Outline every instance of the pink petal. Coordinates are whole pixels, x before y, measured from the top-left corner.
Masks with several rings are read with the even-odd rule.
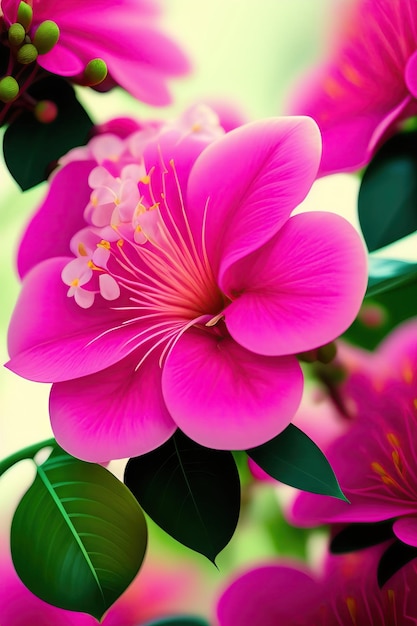
[[[412,55],[409,59],[406,66],[405,73],[405,78],[407,87],[415,99],[417,96],[417,51],[412,54]]]
[[[359,309],[365,292],[367,279],[365,250],[358,235],[349,223],[339,216],[329,213],[312,212],[297,215],[290,219],[273,239],[260,249],[233,265],[225,275],[222,288],[231,298],[235,294],[239,294],[225,311],[226,325],[233,338],[244,347],[260,354],[273,355],[295,354],[324,345],[344,332],[353,321]]]
[[[227,337],[193,328],[182,336],[169,356],[164,367],[162,378],[163,395],[169,411],[177,425],[192,439],[205,446],[220,449],[245,449],[259,445],[272,438],[280,432],[289,424],[300,402],[303,384],[301,369],[295,358],[267,358],[249,352]]]
[[[314,122],[307,118],[274,118],[248,124],[232,131],[210,145],[198,158],[190,176],[188,192],[188,202],[191,224],[194,233],[201,233],[207,205],[206,234],[206,246],[215,273],[219,268],[220,278],[231,264],[263,245],[280,229],[294,208],[304,199],[314,180],[319,163],[321,142],[318,130]]]
[[[61,76],[75,76],[83,72],[86,64],[80,57],[73,52],[71,48],[65,47],[60,40],[50,52],[38,56],[37,63],[46,70],[54,74]]]
[[[399,519],[394,522],[393,527],[394,534],[403,542],[411,546],[417,547],[417,516],[411,516],[405,517]]]
[[[297,568],[284,565],[266,565],[249,571],[238,578],[224,591],[217,605],[217,616],[220,626],[286,626],[290,624],[307,623],[306,619],[311,610],[315,609],[320,600],[319,595],[321,585],[314,580],[309,574],[298,566]]]
[[[97,297],[92,307],[88,309],[82,309],[71,298],[67,297],[67,287],[61,279],[61,271],[70,258],[57,258],[47,260],[35,266],[25,278],[20,295],[10,323],[8,339],[11,359],[7,365],[11,370],[26,378],[42,382],[57,382],[78,378],[104,369],[122,359],[135,349],[135,342],[125,343],[139,332],[138,326],[128,325],[112,332],[105,332],[120,325],[126,318],[126,312],[113,310],[114,304]],[[126,304],[122,297],[117,306]],[[106,333],[102,338],[96,339],[102,333]]]
[[[159,355],[151,354],[135,373],[135,368],[142,356],[136,353],[104,370],[92,375],[53,385],[50,398],[50,413],[53,432],[59,444],[71,454],[79,458],[93,462],[136,456],[146,453],[163,444],[175,431],[176,427],[167,410],[162,396],[161,385],[161,372],[158,362]]]
[[[83,215],[84,209],[89,201],[90,191],[87,182],[89,173],[96,164],[92,161],[75,161],[64,166],[52,178],[47,195],[31,220],[20,244],[18,256],[18,266],[19,274],[22,278],[37,263],[51,257],[64,256],[70,253],[69,243],[72,236],[85,226]]]

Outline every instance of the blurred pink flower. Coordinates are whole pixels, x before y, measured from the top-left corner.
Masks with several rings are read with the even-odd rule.
[[[368,163],[372,155],[381,142],[394,132],[402,120],[417,114],[417,3],[413,0],[356,0],[341,11],[340,2],[337,7],[340,25],[335,24],[334,47],[329,62],[304,81],[290,108],[290,113],[310,115],[317,121],[323,135],[323,154],[320,170],[321,175],[359,169]]]
[[[320,576],[301,564],[289,563],[272,563],[252,569],[237,578],[225,589],[218,603],[217,614],[219,626],[337,626],[341,625],[374,626],[411,626],[417,624],[417,597],[414,591],[417,580],[417,571],[415,563],[410,563],[400,570],[381,591],[377,584],[376,567],[380,550],[375,548],[358,553],[328,558],[323,572]]]
[[[194,597],[199,595],[196,573],[189,566],[165,563],[157,566],[147,559],[138,575],[126,591],[110,608],[101,623],[104,626],[139,626],[149,620],[174,614],[185,613],[195,604]],[[3,549],[0,555],[0,607],[1,623],[8,626],[97,626],[97,619],[85,614],[56,608],[42,601],[25,587],[16,574],[8,551]]]
[[[22,244],[36,255],[38,246],[49,248],[48,258],[28,272],[9,328],[10,369],[29,379],[54,383],[50,400],[51,423],[59,444],[75,455],[90,461],[141,455],[163,444],[179,426],[190,438],[211,448],[244,449],[264,443],[282,431],[292,419],[302,394],[302,373],[295,355],[327,343],[347,328],[359,309],[366,286],[366,263],[364,249],[356,232],[341,216],[318,212],[289,216],[311,188],[320,158],[320,137],[315,123],[308,118],[275,118],[245,125],[212,141],[215,127],[210,118],[190,132],[188,122],[167,127],[141,144],[141,135],[136,136],[130,153],[138,155],[127,164],[125,151],[114,145],[109,156],[102,155],[99,166],[92,169],[89,161],[76,161],[63,168],[53,179],[54,193],[48,196]],[[62,218],[58,199],[85,190],[86,171],[92,192],[83,215]],[[54,248],[62,254],[65,241],[74,256],[57,257]],[[85,166],[81,188],[73,176]],[[96,138],[111,144],[115,139],[104,136]]]
[[[27,34],[36,43],[36,31],[44,21],[54,21],[59,29],[59,39],[50,51],[38,55],[37,64],[48,72],[70,78],[76,82],[85,83],[84,71],[88,63],[98,57],[107,64],[109,75],[105,87],[119,85],[143,102],[153,105],[167,105],[171,99],[166,83],[168,78],[185,74],[189,68],[188,61],[178,46],[163,33],[158,23],[159,2],[155,0],[74,0],[63,2],[52,0],[30,0],[26,3],[33,7],[33,20]],[[17,21],[20,0],[1,0],[1,10],[6,28]]]
[[[400,327],[385,341],[370,362],[369,374],[356,374],[351,381],[351,396],[356,408],[356,417],[347,433],[336,441],[326,450],[326,454],[339,480],[342,489],[351,504],[338,503],[334,500],[310,494],[300,494],[295,501],[290,517],[292,521],[298,525],[308,526],[328,522],[373,522],[397,518],[392,528],[397,537],[410,545],[417,546],[417,457],[414,443],[417,437],[416,403],[417,391],[417,320],[411,320]]]

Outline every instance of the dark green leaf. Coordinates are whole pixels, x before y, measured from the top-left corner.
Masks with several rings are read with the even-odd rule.
[[[277,480],[296,488],[313,493],[333,496],[341,499],[345,499],[332,469],[323,453],[309,437],[294,425],[290,424],[283,432],[270,441],[258,447],[247,450],[247,454],[266,472]]]
[[[19,576],[27,587],[44,601],[64,609],[88,613],[99,619],[124,591],[134,578],[140,567],[145,553],[147,541],[147,529],[143,513],[128,489],[102,466],[75,459],[57,447],[45,463],[37,467],[37,474],[34,482],[22,499],[16,510],[11,527],[11,548],[14,565]]]
[[[86,143],[88,136],[93,124],[87,113],[76,98],[74,90],[65,80],[54,77],[49,77],[32,86],[29,92],[37,100],[48,99],[56,103],[58,107],[58,116],[54,121],[48,124],[38,122],[31,112],[25,112],[18,116],[6,130],[4,137],[3,148],[6,165],[13,177],[23,190],[27,190],[46,179],[56,161],[72,148]]]
[[[187,616],[176,616],[174,617],[168,617],[164,618],[154,621],[148,622],[142,626],[209,626],[208,622],[199,617]]]
[[[368,285],[366,297],[371,297],[387,291],[392,291],[407,284],[414,283],[417,287],[417,263],[410,263],[403,261],[391,259],[377,258],[370,257],[369,262],[369,270]],[[416,304],[416,313],[417,311],[417,302]]]
[[[240,486],[238,472],[231,452],[214,450],[203,447],[189,439],[178,430],[171,439],[159,448],[147,454],[129,460],[126,468],[124,480],[142,507],[152,520],[179,542],[204,555],[213,562],[218,554],[229,542],[234,532],[238,519],[240,507]]]
[[[406,564],[417,557],[417,548],[403,543],[400,541],[394,541],[383,554],[379,562],[377,574],[379,587],[382,588],[389,579]]]
[[[335,554],[341,554],[358,550],[379,544],[390,539],[394,538],[392,527],[393,521],[389,520],[375,523],[358,523],[350,524],[344,528],[333,537],[330,546],[330,551]]]
[[[398,134],[385,143],[375,156],[366,171],[362,180],[358,200],[358,209],[361,228],[367,245],[370,251],[374,251],[395,241],[417,230],[417,132]]]

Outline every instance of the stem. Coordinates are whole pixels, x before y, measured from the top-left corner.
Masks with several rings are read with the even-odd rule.
[[[33,459],[36,454],[43,448],[56,445],[56,440],[53,438],[40,442],[39,442],[16,452],[6,458],[0,462],[0,476],[13,466],[15,464],[23,460],[28,459]]]

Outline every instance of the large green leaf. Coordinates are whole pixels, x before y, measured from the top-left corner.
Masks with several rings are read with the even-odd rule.
[[[369,269],[368,286],[366,296],[371,297],[379,294],[383,292],[395,290],[407,284],[414,283],[417,287],[417,263],[410,263],[403,261],[391,259],[377,258],[370,257],[369,262]],[[417,300],[415,304],[417,315]]]
[[[376,155],[365,172],[360,188],[358,200],[358,209],[361,228],[367,245],[370,251],[374,251],[395,241],[417,230],[417,131],[398,135],[386,142]]]
[[[173,617],[168,617],[149,622],[148,622],[142,626],[209,626],[208,622],[199,617],[187,616],[175,616]]]
[[[30,93],[37,100],[47,99],[56,103],[58,108],[57,118],[52,123],[40,123],[31,112],[22,113],[10,125],[6,130],[4,137],[3,146],[5,161],[10,173],[24,191],[45,180],[58,159],[72,148],[86,143],[93,123],[84,109],[76,98],[74,90],[65,80],[55,77],[49,77],[31,86]]]
[[[213,562],[218,554],[229,542],[235,530],[240,510],[240,485],[238,471],[231,452],[214,450],[203,447],[188,438],[178,430],[171,439],[162,446],[152,452],[129,460],[126,468],[124,480],[144,510],[159,526],[182,544],[204,555]]]
[[[247,454],[266,472],[277,480],[296,488],[313,493],[333,496],[345,500],[344,496],[332,469],[325,456],[317,446],[308,436],[295,426],[291,424],[276,437],[263,445],[247,450]]]
[[[99,619],[129,585],[139,570],[145,553],[147,541],[147,529],[143,513],[128,489],[102,466],[77,460],[57,447],[46,461],[37,468],[37,474],[34,482],[22,499],[16,510],[11,526],[11,547],[13,562],[19,577],[31,591],[45,601],[58,607],[74,611],[85,612]]]

